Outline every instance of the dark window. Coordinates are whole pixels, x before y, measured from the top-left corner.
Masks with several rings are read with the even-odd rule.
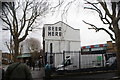
[[[58,32],[55,32],[55,36],[58,36]]]
[[[50,25],[48,28],[48,31],[52,30],[51,29]]]
[[[51,36],[51,32],[48,32],[48,36]]]

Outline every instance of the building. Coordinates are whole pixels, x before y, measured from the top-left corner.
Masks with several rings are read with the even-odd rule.
[[[81,48],[81,54],[104,54],[106,58],[106,61],[109,57],[114,56],[116,56],[116,52],[115,43],[114,43],[111,41],[107,41],[106,44],[99,44],[95,45],[83,46]]]
[[[68,51],[76,51],[80,50],[80,31],[79,29],[75,29],[73,28],[61,21],[58,22],[54,24],[45,24],[44,27],[45,32],[43,33],[45,33],[43,37],[44,37],[45,45],[45,52],[50,52],[50,44],[52,44],[53,48],[52,50],[54,53],[59,52],[63,52],[63,50]]]
[[[64,55],[59,53],[62,53],[64,51],[80,51],[80,31],[79,29],[75,29],[65,23],[61,21],[58,22],[53,24],[45,24],[43,28],[43,46],[44,44],[43,48],[45,53],[47,53],[47,61],[51,63],[52,62],[53,62],[55,67],[64,61],[63,56],[64,58]],[[80,53],[73,55],[76,56],[77,61],[76,59],[77,62],[78,60],[78,58],[77,58],[79,54]],[[54,56],[52,55],[54,52]],[[66,60],[66,56],[65,54],[65,58]],[[49,56],[53,56],[53,58],[51,57]]]
[[[107,41],[106,45],[107,43],[106,55],[106,59],[107,59],[113,56],[116,56],[117,51],[115,45],[116,44],[111,41]]]
[[[106,53],[107,48],[107,44],[96,44],[98,45],[94,45],[84,46],[81,48],[82,54],[97,54]]]
[[[2,53],[2,64],[8,64],[13,62],[13,55],[9,53]]]
[[[107,41],[107,48],[106,52],[107,54],[110,53],[116,53],[117,51],[115,45],[116,44],[111,42],[113,41]]]

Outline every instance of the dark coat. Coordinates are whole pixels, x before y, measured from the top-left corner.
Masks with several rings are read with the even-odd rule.
[[[31,73],[29,69],[25,64],[21,63],[17,63],[19,62],[15,63],[14,63],[10,65],[7,69],[5,73],[5,80],[33,80],[32,77]]]

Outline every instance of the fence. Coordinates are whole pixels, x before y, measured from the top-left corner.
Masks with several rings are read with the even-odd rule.
[[[97,53],[91,54],[93,53],[89,54],[91,53],[87,54],[81,54],[81,51],[62,51],[64,52],[56,53],[46,53],[46,62],[50,63],[53,67],[62,69],[63,70],[71,70],[80,69],[89,68],[100,67],[104,67],[105,65],[105,58],[104,53],[101,53],[97,54],[99,53],[95,54]]]

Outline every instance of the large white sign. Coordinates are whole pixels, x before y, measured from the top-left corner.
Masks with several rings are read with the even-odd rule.
[[[61,36],[61,34],[62,28],[60,27],[50,26],[46,27],[48,28],[47,31],[48,29],[47,35],[50,36]]]

